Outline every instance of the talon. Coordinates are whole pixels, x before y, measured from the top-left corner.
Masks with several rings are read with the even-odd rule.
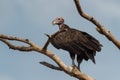
[[[72,73],[77,67],[77,66],[72,64],[71,66],[72,68]]]

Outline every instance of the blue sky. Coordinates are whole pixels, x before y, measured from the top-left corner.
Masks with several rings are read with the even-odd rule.
[[[91,61],[86,62],[85,60],[81,65],[81,70],[85,73],[89,75],[98,80],[104,79],[105,80],[119,80],[120,78],[120,69],[119,71],[120,65],[120,53],[118,49],[108,40],[103,36],[96,31],[94,25],[86,20],[80,17],[75,7],[73,0],[0,0],[0,33],[12,36],[14,36],[23,38],[27,38],[39,45],[42,47],[47,39],[45,35],[44,37],[44,33],[52,34],[58,30],[57,26],[53,27],[50,22],[58,16],[63,16],[65,20],[65,23],[69,25],[69,26],[80,30],[85,31],[92,35],[99,40],[104,47],[103,47],[101,52],[99,52],[96,56],[96,62],[95,66]],[[74,80],[74,78],[65,74],[65,73],[49,69],[39,64],[40,61],[47,61],[53,64],[55,64],[54,62],[45,56],[41,54],[34,52],[21,52],[9,49],[6,45],[1,42],[0,43],[0,80],[57,80]],[[120,5],[120,1],[118,0],[93,0],[95,1],[89,0],[81,0],[81,4],[85,12],[86,12],[95,18],[103,25],[109,30],[110,30],[117,39],[120,40],[120,30],[120,9],[119,11]],[[69,66],[71,65],[71,60],[69,56],[68,52],[62,50],[58,50],[53,47],[53,46],[49,45],[49,50],[56,54]]]

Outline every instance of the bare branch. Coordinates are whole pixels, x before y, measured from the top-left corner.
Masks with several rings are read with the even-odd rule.
[[[117,47],[120,49],[120,42],[109,32],[111,31],[106,30],[103,25],[102,25],[96,20],[91,16],[90,17],[87,13],[83,12],[83,11],[79,3],[80,3],[79,0],[74,0],[74,2],[78,11],[80,15],[81,16],[91,22],[95,25],[96,25],[97,28],[96,28],[98,32],[106,36],[109,40],[113,42],[116,46]]]
[[[77,68],[75,69],[74,70],[69,67],[65,64],[64,63],[57,55],[52,53],[52,52],[48,50],[44,50],[40,48],[36,48],[35,52],[36,51],[39,52],[47,56],[52,59],[52,60],[56,62],[57,65],[58,63],[58,65],[63,71],[69,75],[70,75],[76,78],[84,80],[95,80],[93,78],[79,71]]]
[[[6,46],[7,44],[9,48],[12,49],[22,51],[32,51],[33,49],[33,47],[32,46],[28,47],[22,46],[18,46],[14,45],[8,41],[4,39],[1,39],[0,37],[0,40],[6,44]]]
[[[63,69],[54,65],[47,62],[43,62],[45,61],[39,63],[41,64],[52,69],[60,71],[63,71]],[[72,68],[73,67],[68,67],[71,68],[72,72],[74,72],[69,75],[74,76],[76,75],[73,73],[79,70],[77,68],[73,69]],[[90,77],[88,76],[87,75],[88,79],[81,78],[78,80],[95,80]],[[87,76],[82,73],[83,75],[81,76],[85,76],[85,77]],[[77,74],[78,74],[78,73],[77,72]],[[80,75],[81,75],[81,74],[80,73]]]
[[[46,50],[49,44],[50,40],[50,36],[48,34],[44,34],[48,37],[48,39],[43,48],[43,50]]]
[[[50,58],[55,62],[56,62],[56,63],[59,67],[54,66],[54,65],[43,62],[40,63],[50,68],[54,69],[58,70],[56,69],[63,71],[69,75],[79,79],[86,80],[94,80],[94,79],[85,74],[81,72],[76,68],[74,69],[70,67],[69,67],[65,64],[64,63],[58,56],[47,49],[48,43],[49,45],[49,39],[48,42],[45,44],[46,46],[44,49],[35,44],[27,39],[23,39],[14,37],[1,34],[0,35],[0,41],[4,42],[7,46],[8,44],[8,47],[15,50],[24,51],[35,51],[43,54]],[[17,46],[13,44],[10,42],[11,40],[18,41],[18,42],[22,42],[29,45],[28,47],[24,46]]]
[[[52,69],[56,70],[63,71],[61,68],[56,66],[44,61],[40,62],[40,64],[41,64]]]
[[[27,39],[23,39],[15,37],[9,36],[2,34],[0,34],[0,40],[6,44],[6,46],[7,44],[9,48],[12,49],[22,51],[32,51],[33,49],[33,47],[35,44],[31,42]],[[25,43],[29,45],[28,47],[24,46],[17,46],[11,43],[9,40],[17,41]]]
[[[22,42],[27,44],[31,46],[35,45],[33,44],[35,43],[30,42],[29,39],[23,39],[11,36],[3,35],[5,34],[0,34],[0,38],[8,40],[12,40]]]

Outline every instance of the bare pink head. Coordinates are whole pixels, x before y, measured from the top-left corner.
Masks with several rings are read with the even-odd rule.
[[[64,19],[61,17],[57,17],[56,19],[52,21],[52,24],[55,25],[59,25],[64,24]]]

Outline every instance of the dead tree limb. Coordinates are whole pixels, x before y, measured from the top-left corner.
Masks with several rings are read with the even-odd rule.
[[[40,64],[41,64],[52,69],[56,70],[63,71],[62,68],[59,67],[49,63],[44,61],[40,62]]]
[[[0,41],[1,41],[7,45],[10,49],[22,51],[34,51],[45,55],[54,61],[58,66],[58,67],[55,66],[51,64],[44,62],[42,62],[40,63],[50,68],[57,70],[58,69],[60,71],[62,71],[68,74],[69,75],[79,79],[86,80],[94,80],[94,79],[87,75],[81,72],[76,68],[74,69],[70,67],[69,67],[65,64],[64,63],[58,56],[47,49],[47,47],[49,43],[49,41],[46,42],[44,49],[39,46],[31,41],[27,39],[17,38],[18,37],[9,36],[2,34],[0,34]],[[21,45],[17,46],[19,45],[15,45],[10,41],[15,41],[24,43],[28,45],[29,46],[19,46]]]
[[[79,0],[74,0],[74,2],[78,11],[80,15],[81,16],[94,24],[97,28],[96,29],[97,31],[105,36],[116,45],[116,48],[117,46],[120,50],[120,42],[113,36],[111,32],[106,29],[104,29],[106,28],[102,25],[95,19],[91,16],[84,12],[83,11],[80,4]]]

